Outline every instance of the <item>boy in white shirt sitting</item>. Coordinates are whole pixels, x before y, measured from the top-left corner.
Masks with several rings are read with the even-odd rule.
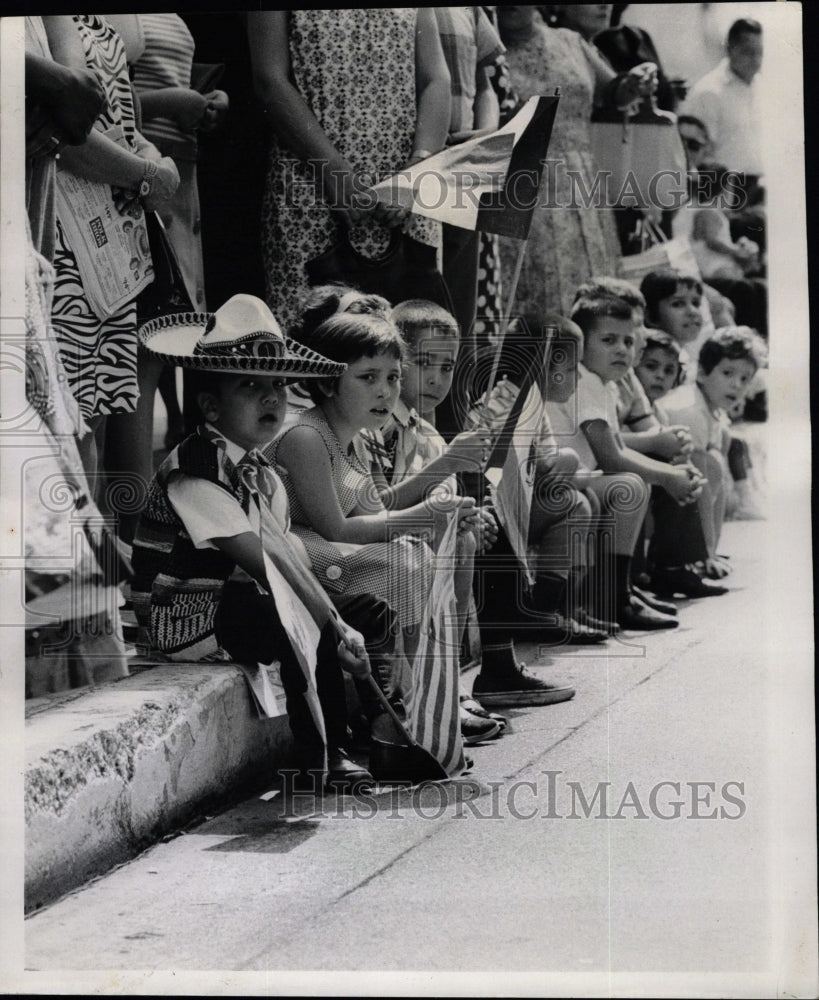
[[[308,685],[280,619],[267,576],[265,554],[275,563],[322,633],[317,648],[316,690],[326,736],[326,787],[359,788],[374,784],[370,773],[346,757],[346,702],[342,669],[363,679],[371,670],[362,635],[339,618],[312,574],[306,552],[290,531],[287,496],[277,473],[258,451],[279,432],[284,415],[287,379],[338,375],[345,368],[285,338],[265,303],[252,296],[236,295],[212,315],[183,314],[154,320],[139,331],[143,346],[167,362],[188,368],[193,376],[204,423],[164,460],[151,482],[134,541],[132,594],[137,618],[159,650],[175,660],[230,659],[253,665],[279,659],[297,765],[305,772],[324,771],[325,743],[307,697]],[[391,609],[373,598],[341,599],[341,611],[360,621],[374,637],[376,647],[389,641]]]
[[[728,474],[727,457],[731,439],[727,414],[730,409],[743,401],[764,358],[765,344],[761,337],[748,326],[734,326],[719,330],[701,346],[696,384],[682,384],[664,396],[660,405],[670,421],[684,424],[690,431],[694,446],[692,460],[705,478],[704,488],[699,498],[699,506],[708,554],[705,567],[706,576],[722,576],[729,570],[716,551],[721,531],[725,507],[725,485]]]
[[[613,606],[608,609],[624,629],[656,629],[676,627],[677,619],[633,591],[630,577],[632,560],[649,500],[648,485],[662,486],[678,503],[694,502],[702,487],[700,474],[689,465],[667,465],[625,446],[620,435],[617,384],[633,366],[637,347],[637,326],[631,304],[608,295],[577,299],[570,316],[584,333],[584,351],[575,395],[564,403],[548,403],[547,408],[554,433],[561,446],[569,446],[577,452],[582,470],[603,470],[602,478],[589,480],[586,488],[596,493],[604,513],[615,518],[614,536],[597,562],[603,579],[613,581],[613,592],[607,595]]]

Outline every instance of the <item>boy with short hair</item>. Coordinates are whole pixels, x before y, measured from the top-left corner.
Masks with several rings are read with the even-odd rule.
[[[304,772],[324,771],[325,743],[307,697],[307,684],[280,619],[264,566],[267,552],[322,632],[317,649],[316,690],[326,736],[326,786],[338,788],[373,785],[372,775],[346,757],[346,696],[341,668],[363,679],[370,671],[363,636],[332,613],[299,540],[290,531],[287,497],[277,473],[258,451],[278,434],[284,416],[287,379],[339,375],[345,368],[283,337],[276,321],[265,304],[254,296],[236,295],[212,315],[183,314],[152,321],[139,331],[143,345],[157,357],[191,370],[203,419],[199,429],[170,453],[152,479],[134,540],[132,596],[137,619],[156,647],[174,660],[229,659],[252,665],[279,660],[297,763]],[[388,636],[391,612],[382,602],[344,598],[339,609],[363,628],[376,620]]]
[[[459,329],[454,317],[440,307],[424,300],[410,300],[395,306],[392,317],[408,344],[410,356],[402,382],[401,400],[384,432],[387,446],[394,435],[398,442],[391,448],[395,461],[391,489],[395,491],[429,489],[440,484],[446,476],[458,471],[478,471],[488,454],[486,429],[482,427],[459,434],[448,446],[429,421],[434,418],[436,406],[449,395],[459,344]],[[574,694],[574,688],[548,684],[525,669],[516,659],[510,632],[517,616],[504,615],[493,602],[488,608],[479,591],[476,595],[482,652],[482,665],[472,691],[481,703],[494,706],[544,705],[569,700]],[[514,560],[508,542],[490,510],[484,506],[481,510],[484,539],[476,559],[476,587],[491,587],[492,564],[502,550],[504,564]],[[508,576],[506,572],[502,586],[508,589]],[[480,550],[489,549],[493,552],[481,555]],[[500,625],[494,620],[499,617],[503,619]],[[516,576],[521,571],[515,563]]]
[[[725,478],[728,473],[726,460],[731,439],[727,429],[727,411],[744,399],[765,356],[765,344],[761,337],[749,327],[736,326],[720,329],[703,344],[699,357],[696,383],[680,385],[665,396],[661,405],[669,419],[685,424],[691,432],[694,448],[691,458],[706,480],[699,503],[708,554],[706,573],[718,572],[721,561],[716,552],[724,516]]]
[[[575,302],[571,318],[583,330],[585,342],[576,395],[566,403],[547,405],[555,435],[577,450],[583,469],[602,469],[605,474],[602,480],[590,484],[604,504],[620,508],[613,548],[601,560],[604,576],[607,569],[614,582],[613,598],[615,619],[625,628],[650,629],[674,627],[678,622],[669,614],[656,610],[656,601],[647,606],[645,597],[634,593],[630,579],[631,563],[648,503],[647,484],[663,487],[677,503],[692,503],[701,490],[701,477],[692,466],[672,465],[653,459],[625,446],[621,437],[617,409],[618,398],[615,383],[634,365],[637,333],[633,310],[627,302],[607,296],[581,298]],[[605,481],[612,474],[625,478],[619,486],[629,493],[629,504],[613,504],[612,484]]]

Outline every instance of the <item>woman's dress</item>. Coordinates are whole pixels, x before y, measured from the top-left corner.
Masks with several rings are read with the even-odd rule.
[[[512,87],[522,101],[534,95],[551,95],[559,86],[560,98],[540,191],[539,204],[535,209],[513,312],[533,311],[568,314],[577,286],[595,275],[618,275],[620,250],[612,211],[603,205],[597,208],[594,196],[583,201],[593,190],[598,171],[591,152],[590,121],[593,104],[612,77],[612,70],[578,32],[537,23],[533,35],[521,44],[508,43],[506,56]],[[504,287],[509,290],[520,241],[501,239]],[[605,198],[605,186],[601,186],[598,198]]]
[[[110,317],[100,320],[90,306],[74,253],[68,243],[58,212],[54,264],[56,275],[52,315],[52,322],[70,388],[78,402],[82,416],[87,419],[100,415],[135,411],[138,396],[137,372],[136,300],[119,307]],[[97,15],[73,15],[82,41],[88,67],[98,76],[106,91],[107,102],[94,127],[104,131],[120,126],[128,143],[133,144],[135,133],[134,109],[123,42],[104,17]],[[57,183],[59,187],[61,174],[58,170]]]
[[[415,47],[416,8],[347,9],[291,11],[288,16],[292,80],[332,144],[369,183],[396,172],[412,154],[416,122]],[[327,206],[315,195],[314,172],[274,137],[271,145],[268,175],[262,210],[262,243],[268,304],[284,328],[295,324],[307,286],[305,264],[337,242],[339,232]],[[369,257],[382,255],[389,242],[390,231],[373,220],[365,220],[351,229],[352,245]],[[410,236],[434,246],[440,242],[438,223],[412,215],[408,229]]]

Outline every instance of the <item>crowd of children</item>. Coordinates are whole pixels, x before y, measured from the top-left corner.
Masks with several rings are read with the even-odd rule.
[[[563,91],[550,152],[571,158],[586,146],[592,98],[652,102],[657,68],[646,53],[614,71],[587,44],[607,34],[612,4],[528,8],[403,8],[209,15],[55,15],[26,17],[28,390],[49,444],[65,440],[59,463],[86,517],[113,525],[94,557],[119,556],[106,587],[121,582],[149,648],[171,659],[279,663],[299,770],[341,787],[419,776],[385,761],[382,750],[409,736],[449,776],[469,767],[464,748],[501,736],[508,720],[495,709],[551,706],[574,698],[572,686],[522,665],[515,644],[601,646],[625,632],[676,628],[676,598],[719,597],[731,567],[719,539],[724,518],[760,516],[750,447],[731,422],[754,410],[763,420],[767,290],[764,279],[764,214],[758,201],[730,217],[724,199],[694,197],[707,181],[709,126],[690,114],[678,123],[689,154],[691,201],[681,212],[702,275],[658,268],[636,286],[616,276],[616,247],[600,258],[588,233],[615,233],[610,207],[535,211],[514,315],[506,320],[500,275],[510,263],[508,241],[453,226],[359,197],[360,178],[392,173],[510,120],[524,92],[545,93],[542,51]],[[381,252],[397,226],[408,259],[437,261],[442,297],[433,303],[408,279],[398,302],[317,276],[312,269],[350,240],[359,260]],[[85,203],[102,204],[124,233],[140,228],[139,253],[104,287],[96,254],[106,243]],[[167,455],[152,476],[154,391],[159,386],[168,411]],[[287,186],[318,163],[331,165],[340,190],[323,180],[303,202]],[[745,46],[759,44],[761,27],[744,18],[727,41],[739,71]],[[121,510],[111,497],[121,486],[132,487],[137,500]],[[732,258],[733,273],[707,267],[716,253]],[[350,756],[353,743],[372,750],[368,766]],[[138,289],[130,286],[134,264],[149,266]],[[258,172],[269,140],[267,190]],[[185,369],[180,409],[173,368]]]
[[[133,597],[136,614],[155,645],[173,658],[228,657],[248,664],[279,659],[299,769],[322,773],[328,786],[367,787],[385,776],[375,756],[369,768],[350,759],[350,739],[393,740],[395,726],[366,679],[370,673],[420,745],[452,776],[470,766],[462,748],[502,735],[506,720],[495,708],[551,705],[574,697],[572,687],[545,679],[518,662],[514,639],[553,644],[606,642],[623,630],[649,631],[676,627],[677,606],[668,598],[720,596],[730,563],[719,547],[727,484],[743,464],[731,458],[732,438],[727,413],[743,401],[764,358],[764,343],[747,327],[721,327],[702,343],[696,362],[684,353],[701,326],[688,315],[702,292],[698,282],[672,270],[646,276],[642,292],[622,280],[597,278],[579,287],[570,317],[521,316],[510,325],[504,349],[516,340],[546,345],[503,378],[473,406],[470,427],[447,443],[434,428],[435,410],[451,390],[459,344],[458,322],[439,305],[420,299],[395,304],[336,284],[311,290],[293,339],[284,336],[268,307],[254,296],[236,295],[212,315],[165,316],[142,327],[142,345],[161,359],[189,369],[202,425],[167,457],[154,477],[135,537]],[[519,395],[533,382],[544,401],[531,435],[535,460],[526,552],[514,551],[486,466]],[[316,660],[314,680],[299,667],[299,641],[282,625],[267,560],[273,560],[300,598]],[[480,668],[469,690],[461,670],[473,660],[467,639],[472,620],[478,625]],[[357,698],[346,695],[342,672],[352,675]]]

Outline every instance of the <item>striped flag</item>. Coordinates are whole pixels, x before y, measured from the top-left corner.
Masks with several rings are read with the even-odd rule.
[[[457,776],[465,767],[459,713],[460,644],[458,631],[454,574],[456,562],[457,530],[458,521],[457,512],[453,512],[436,554],[436,570],[432,587],[425,606],[419,641],[412,667],[409,690],[404,695],[410,732],[419,744],[437,759],[451,777]]]
[[[537,376],[547,370],[552,338],[556,331],[550,327],[545,328],[545,339],[516,335],[514,326],[505,338],[498,367],[504,371],[508,368],[513,379],[502,378],[488,394],[488,399],[474,408],[467,419],[472,426],[484,425],[497,436],[483,473],[492,486],[493,503],[501,523],[530,583],[534,584],[534,576],[528,564],[528,536],[539,441],[545,406]]]
[[[527,238],[537,197],[559,97],[533,96],[505,126],[494,132],[445,149],[373,186],[381,204],[404,207],[417,214],[469,230],[478,230],[523,240]]]

